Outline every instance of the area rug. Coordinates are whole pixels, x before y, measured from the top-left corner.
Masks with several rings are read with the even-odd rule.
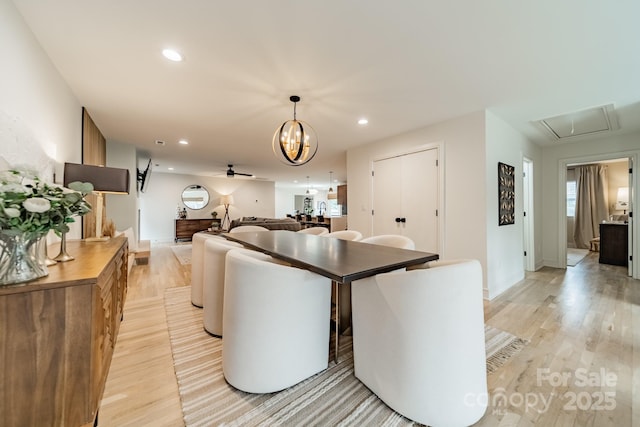
[[[185,243],[187,244],[175,245],[171,246],[171,249],[178,260],[182,265],[187,265],[191,264],[192,243]]]
[[[202,323],[202,310],[190,304],[190,287],[169,288],[165,292],[165,306],[175,370],[182,404],[185,425],[190,426],[317,425],[353,426],[368,425],[403,426],[418,425],[390,409],[353,375],[353,357],[350,337],[341,337],[338,363],[330,362],[328,369],[294,386],[280,392],[268,394],[251,394],[237,390],[226,383],[222,371],[222,339],[215,338],[205,332]],[[487,347],[487,372],[493,372],[526,345],[525,341],[506,332],[487,326],[485,332]]]
[[[575,266],[582,261],[589,252],[589,250],[585,249],[567,248],[567,266]]]

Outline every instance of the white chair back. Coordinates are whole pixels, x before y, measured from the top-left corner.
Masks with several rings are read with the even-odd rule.
[[[233,249],[228,252],[226,258],[223,321],[223,341],[222,362],[225,379],[235,388],[252,393],[270,393],[289,387],[328,367],[331,280],[309,271],[285,265],[264,254],[244,249]]]
[[[316,227],[305,228],[298,231],[297,232],[305,234],[322,235],[328,234],[329,232],[327,228],[325,227],[318,227],[320,226]]]
[[[358,241],[362,239],[362,235],[359,231],[353,230],[340,230],[321,235],[324,237],[336,238],[344,240]]]
[[[399,235],[379,235],[363,238],[360,242],[380,245],[404,249],[415,250],[415,244],[412,239],[405,236]]]
[[[223,319],[224,284],[225,272],[225,261],[227,252],[232,249],[243,248],[241,244],[227,240],[223,239],[210,239],[205,242],[204,246],[203,284],[202,296],[203,314],[203,324],[206,331],[215,336],[221,337],[223,329],[222,325]]]
[[[202,307],[203,289],[203,265],[204,243],[205,241],[210,239],[221,240],[226,240],[222,237],[204,232],[198,232],[193,235],[192,240],[191,265],[191,301],[194,306],[198,307]]]
[[[411,266],[407,267],[407,270],[412,270],[430,268],[436,268],[441,267],[458,264],[467,262],[469,260],[463,259],[450,259],[446,260],[438,259],[440,260],[431,261],[421,264]]]
[[[479,261],[468,260],[450,263],[436,268],[424,268],[407,271],[399,270],[352,282],[354,371],[356,376],[391,408],[410,419],[425,425],[473,425],[484,415],[487,402],[479,397],[487,395],[487,386],[482,281],[482,271]]]
[[[270,230],[264,227],[252,225],[244,225],[242,226],[235,227],[230,230],[229,229],[229,233],[250,232],[255,232],[268,231]]]

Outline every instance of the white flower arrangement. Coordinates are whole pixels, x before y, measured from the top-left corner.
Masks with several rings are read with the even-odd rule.
[[[60,235],[69,231],[69,223],[74,222],[74,216],[81,216],[91,211],[91,206],[83,197],[94,189],[92,184],[76,182],[69,184],[69,188],[41,181],[34,172],[27,169],[16,168],[0,172],[0,228],[4,234],[30,234],[34,236],[42,235],[51,230]]]

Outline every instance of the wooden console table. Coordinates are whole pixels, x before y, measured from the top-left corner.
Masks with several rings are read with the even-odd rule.
[[[175,229],[174,227],[175,235],[174,240],[176,242],[180,240],[192,240],[193,235],[197,232],[205,231],[214,226],[220,227],[221,219],[175,219]]]
[[[122,316],[127,286],[127,266],[128,244],[125,237],[115,237],[106,242],[67,241],[67,251],[76,259],[49,267],[49,276],[24,284],[0,286],[0,412],[0,425],[7,427],[20,426],[92,426],[96,420]]]

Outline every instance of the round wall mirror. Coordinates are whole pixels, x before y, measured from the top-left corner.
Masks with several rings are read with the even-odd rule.
[[[183,190],[182,195],[182,201],[189,209],[196,210],[202,209],[208,204],[209,200],[209,194],[205,187],[198,185],[190,185]]]

